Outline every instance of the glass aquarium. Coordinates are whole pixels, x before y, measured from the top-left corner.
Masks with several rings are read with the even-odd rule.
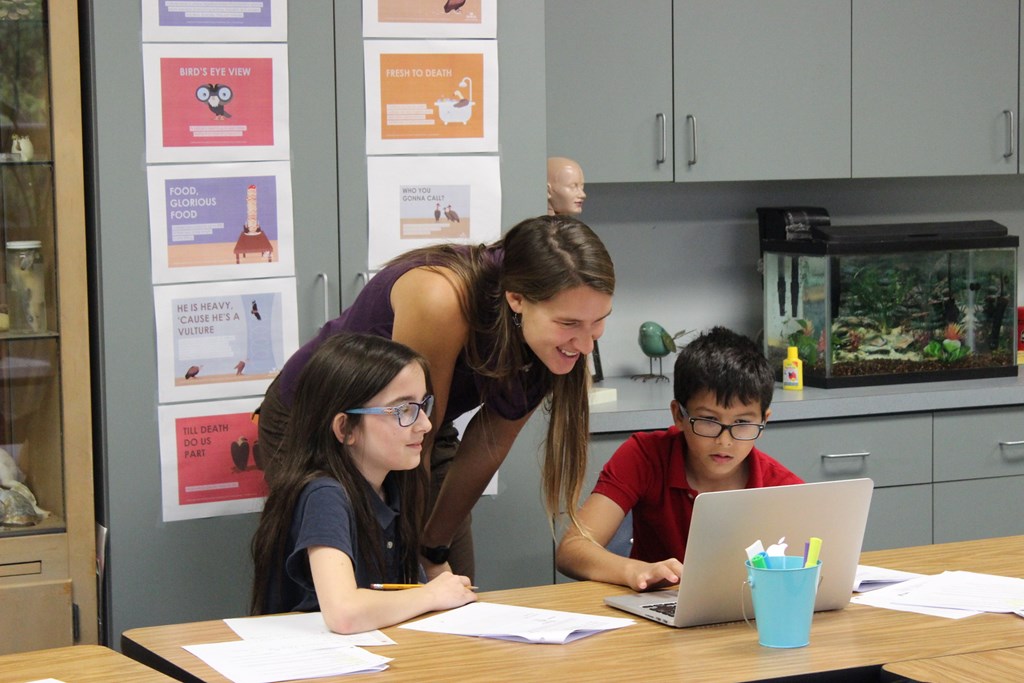
[[[816,387],[837,387],[1016,375],[1016,298],[1018,238],[994,221],[854,226],[816,226],[807,240],[762,240],[764,285],[764,351],[779,375],[789,346],[796,346],[804,368],[804,384]]]

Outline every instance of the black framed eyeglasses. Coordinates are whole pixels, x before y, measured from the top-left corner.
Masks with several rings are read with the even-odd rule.
[[[718,421],[708,418],[698,418],[690,416],[680,404],[680,412],[689,422],[693,431],[696,435],[708,438],[717,438],[727,429],[733,439],[742,441],[755,440],[759,437],[765,427],[765,423],[755,423],[751,422],[743,423],[724,424]]]
[[[350,414],[375,414],[392,415],[396,417],[400,426],[405,427],[411,427],[417,420],[421,411],[429,418],[431,415],[435,400],[433,395],[427,395],[422,402],[407,402],[395,406],[381,407],[370,407],[350,409],[343,412]]]

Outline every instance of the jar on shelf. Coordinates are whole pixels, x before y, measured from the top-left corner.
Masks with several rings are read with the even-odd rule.
[[[42,242],[35,240],[6,242],[6,270],[8,294],[8,310],[10,322],[10,331],[14,333],[33,333],[46,331],[47,327],[44,265],[41,250]]]

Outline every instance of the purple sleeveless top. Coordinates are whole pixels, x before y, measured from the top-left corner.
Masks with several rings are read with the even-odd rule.
[[[424,260],[418,260],[387,266],[370,279],[351,306],[343,311],[341,315],[325,324],[316,336],[295,352],[286,363],[279,376],[280,399],[287,406],[291,406],[299,374],[317,348],[329,337],[341,332],[354,332],[367,333],[391,339],[393,334],[394,314],[390,300],[391,291],[396,280],[412,269],[424,265]],[[511,389],[505,388],[493,379],[478,375],[470,369],[464,349],[456,361],[445,414],[441,424],[451,421],[484,403],[505,419],[514,420],[525,416],[542,401],[550,385],[550,372],[540,363],[535,361],[529,371],[519,373],[522,379],[518,386]],[[503,257],[501,247],[489,247],[483,257],[496,263]],[[492,344],[484,344],[485,355]]]

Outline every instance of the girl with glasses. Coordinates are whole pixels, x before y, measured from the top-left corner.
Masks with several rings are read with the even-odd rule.
[[[448,569],[474,577],[470,511],[507,454],[522,427],[545,397],[549,397],[549,425],[541,476],[543,500],[551,515],[563,509],[574,519],[585,469],[589,431],[587,355],[591,353],[610,313],[615,281],[613,264],[601,241],[586,225],[571,216],[553,215],[523,220],[494,244],[471,246],[445,244],[418,249],[396,258],[368,282],[351,306],[291,357],[269,388],[259,411],[259,446],[270,459],[265,472],[270,483],[277,476],[274,456],[293,406],[295,379],[317,347],[341,331],[365,332],[401,341],[428,359],[433,379],[435,427],[424,439],[423,453],[431,468],[431,497],[421,539],[421,558],[428,577]],[[459,440],[452,421],[479,407]]]
[[[419,530],[426,491],[426,470],[421,459],[424,441],[431,428],[432,397],[429,393],[430,374],[425,359],[404,345],[372,335],[340,334],[330,337],[311,357],[296,381],[293,412],[276,463],[277,470],[251,546],[255,569],[251,605],[252,614],[320,610],[329,629],[339,633],[362,632],[401,622],[425,612],[461,606],[476,599],[468,578],[443,572],[430,582],[402,592],[373,591],[374,584],[419,584],[424,578],[419,562]]]

